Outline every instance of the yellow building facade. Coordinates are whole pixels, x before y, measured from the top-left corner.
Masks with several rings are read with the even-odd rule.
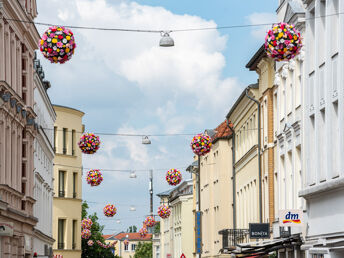
[[[81,216],[82,194],[82,157],[81,150],[78,148],[77,143],[84,129],[82,122],[83,112],[72,108],[54,105],[54,109],[57,115],[54,130],[55,153],[54,166],[54,190],[55,194],[53,202],[53,238],[56,240],[53,246],[54,255],[61,255],[66,258],[81,258]]]

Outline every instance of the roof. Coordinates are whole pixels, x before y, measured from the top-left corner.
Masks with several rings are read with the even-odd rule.
[[[234,111],[241,101],[246,95],[246,90],[251,88],[254,89],[258,89],[259,87],[259,83],[254,83],[256,84],[251,84],[243,90],[243,91],[239,97],[230,110],[226,117],[227,118],[231,117],[230,116]]]
[[[251,71],[257,70],[256,69],[258,64],[263,58],[267,56],[266,51],[265,53],[265,48],[264,43],[258,50],[247,64],[246,67],[247,68]]]
[[[105,240],[113,236],[113,234],[109,235],[102,235],[102,236]]]
[[[213,137],[213,142],[215,142],[220,139],[225,139],[232,135],[232,131],[228,128],[227,123],[227,121],[224,121],[215,129],[216,133]]]
[[[196,160],[186,168],[187,169],[185,170],[190,172],[191,171],[193,167],[198,168],[198,160]]]
[[[73,110],[79,112],[83,114],[85,114],[85,113],[77,109],[65,106],[61,105],[53,104],[53,107],[57,107]]]
[[[141,233],[130,233],[122,232],[114,236],[114,239],[120,240],[124,240],[127,239],[129,241],[150,241],[152,238],[152,234],[146,234],[146,236],[142,238],[140,234]]]
[[[156,195],[159,197],[166,197],[170,195],[170,193],[174,190],[172,189],[165,191]]]

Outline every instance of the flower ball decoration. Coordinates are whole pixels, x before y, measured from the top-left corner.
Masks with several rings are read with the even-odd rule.
[[[81,137],[79,143],[78,141],[78,145],[83,153],[88,154],[92,154],[96,152],[99,149],[100,143],[99,137],[92,133],[84,133]]]
[[[111,204],[106,205],[103,209],[104,215],[107,217],[112,217],[116,214],[117,210],[115,206]]]
[[[149,216],[145,219],[144,224],[145,225],[148,227],[153,227],[156,223],[156,222],[153,216]]]
[[[90,184],[92,186],[98,186],[103,181],[103,177],[101,172],[97,169],[93,169],[88,172],[86,179],[88,184]]]
[[[123,245],[128,245],[129,243],[130,242],[126,239],[126,241],[125,239],[123,243],[125,244]]]
[[[191,142],[191,146],[193,153],[199,156],[202,156],[206,154],[210,151],[212,144],[211,138],[206,134],[196,134],[198,135],[194,136]]]
[[[166,176],[166,181],[167,181],[169,185],[175,186],[179,184],[182,180],[182,175],[180,171],[176,169],[169,169],[171,170],[167,171]]]
[[[76,45],[73,33],[71,30],[62,26],[52,26],[44,33],[40,41],[40,50],[46,59],[47,58],[52,63],[58,63],[62,64],[71,59],[72,56],[76,47]]]
[[[90,218],[87,218],[83,219],[81,223],[82,229],[90,229],[93,223],[91,219]]]
[[[91,231],[88,229],[84,229],[83,231],[82,229],[81,236],[83,239],[89,239],[91,236]]]
[[[145,227],[141,228],[139,231],[139,235],[140,233],[141,238],[144,238],[148,232],[147,228]]]
[[[166,205],[162,205],[158,207],[158,214],[161,218],[165,219],[169,217],[171,213],[171,209],[167,206]]]
[[[299,31],[292,25],[287,24],[282,22],[275,25],[268,32],[265,39],[265,49],[268,56],[278,61],[286,61],[291,59],[298,55],[302,47],[302,39]]]
[[[88,246],[93,246],[94,244],[93,240],[90,240],[87,242]]]

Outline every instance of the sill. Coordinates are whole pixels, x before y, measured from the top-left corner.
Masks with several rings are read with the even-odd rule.
[[[299,197],[303,197],[306,199],[310,198],[313,196],[320,195],[320,194],[329,192],[340,189],[344,187],[344,178],[337,178],[329,181],[314,185],[315,186],[311,186],[299,192]]]

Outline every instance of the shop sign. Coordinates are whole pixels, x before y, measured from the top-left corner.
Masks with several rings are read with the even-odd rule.
[[[270,224],[268,223],[249,223],[249,232],[250,238],[257,239],[271,238],[270,237]]]
[[[302,226],[303,220],[303,212],[302,210],[298,210],[294,209],[292,210],[280,210],[279,213],[279,225],[282,227],[289,227]]]
[[[0,222],[0,236],[7,236],[12,237],[13,235],[14,226],[12,222]]]

